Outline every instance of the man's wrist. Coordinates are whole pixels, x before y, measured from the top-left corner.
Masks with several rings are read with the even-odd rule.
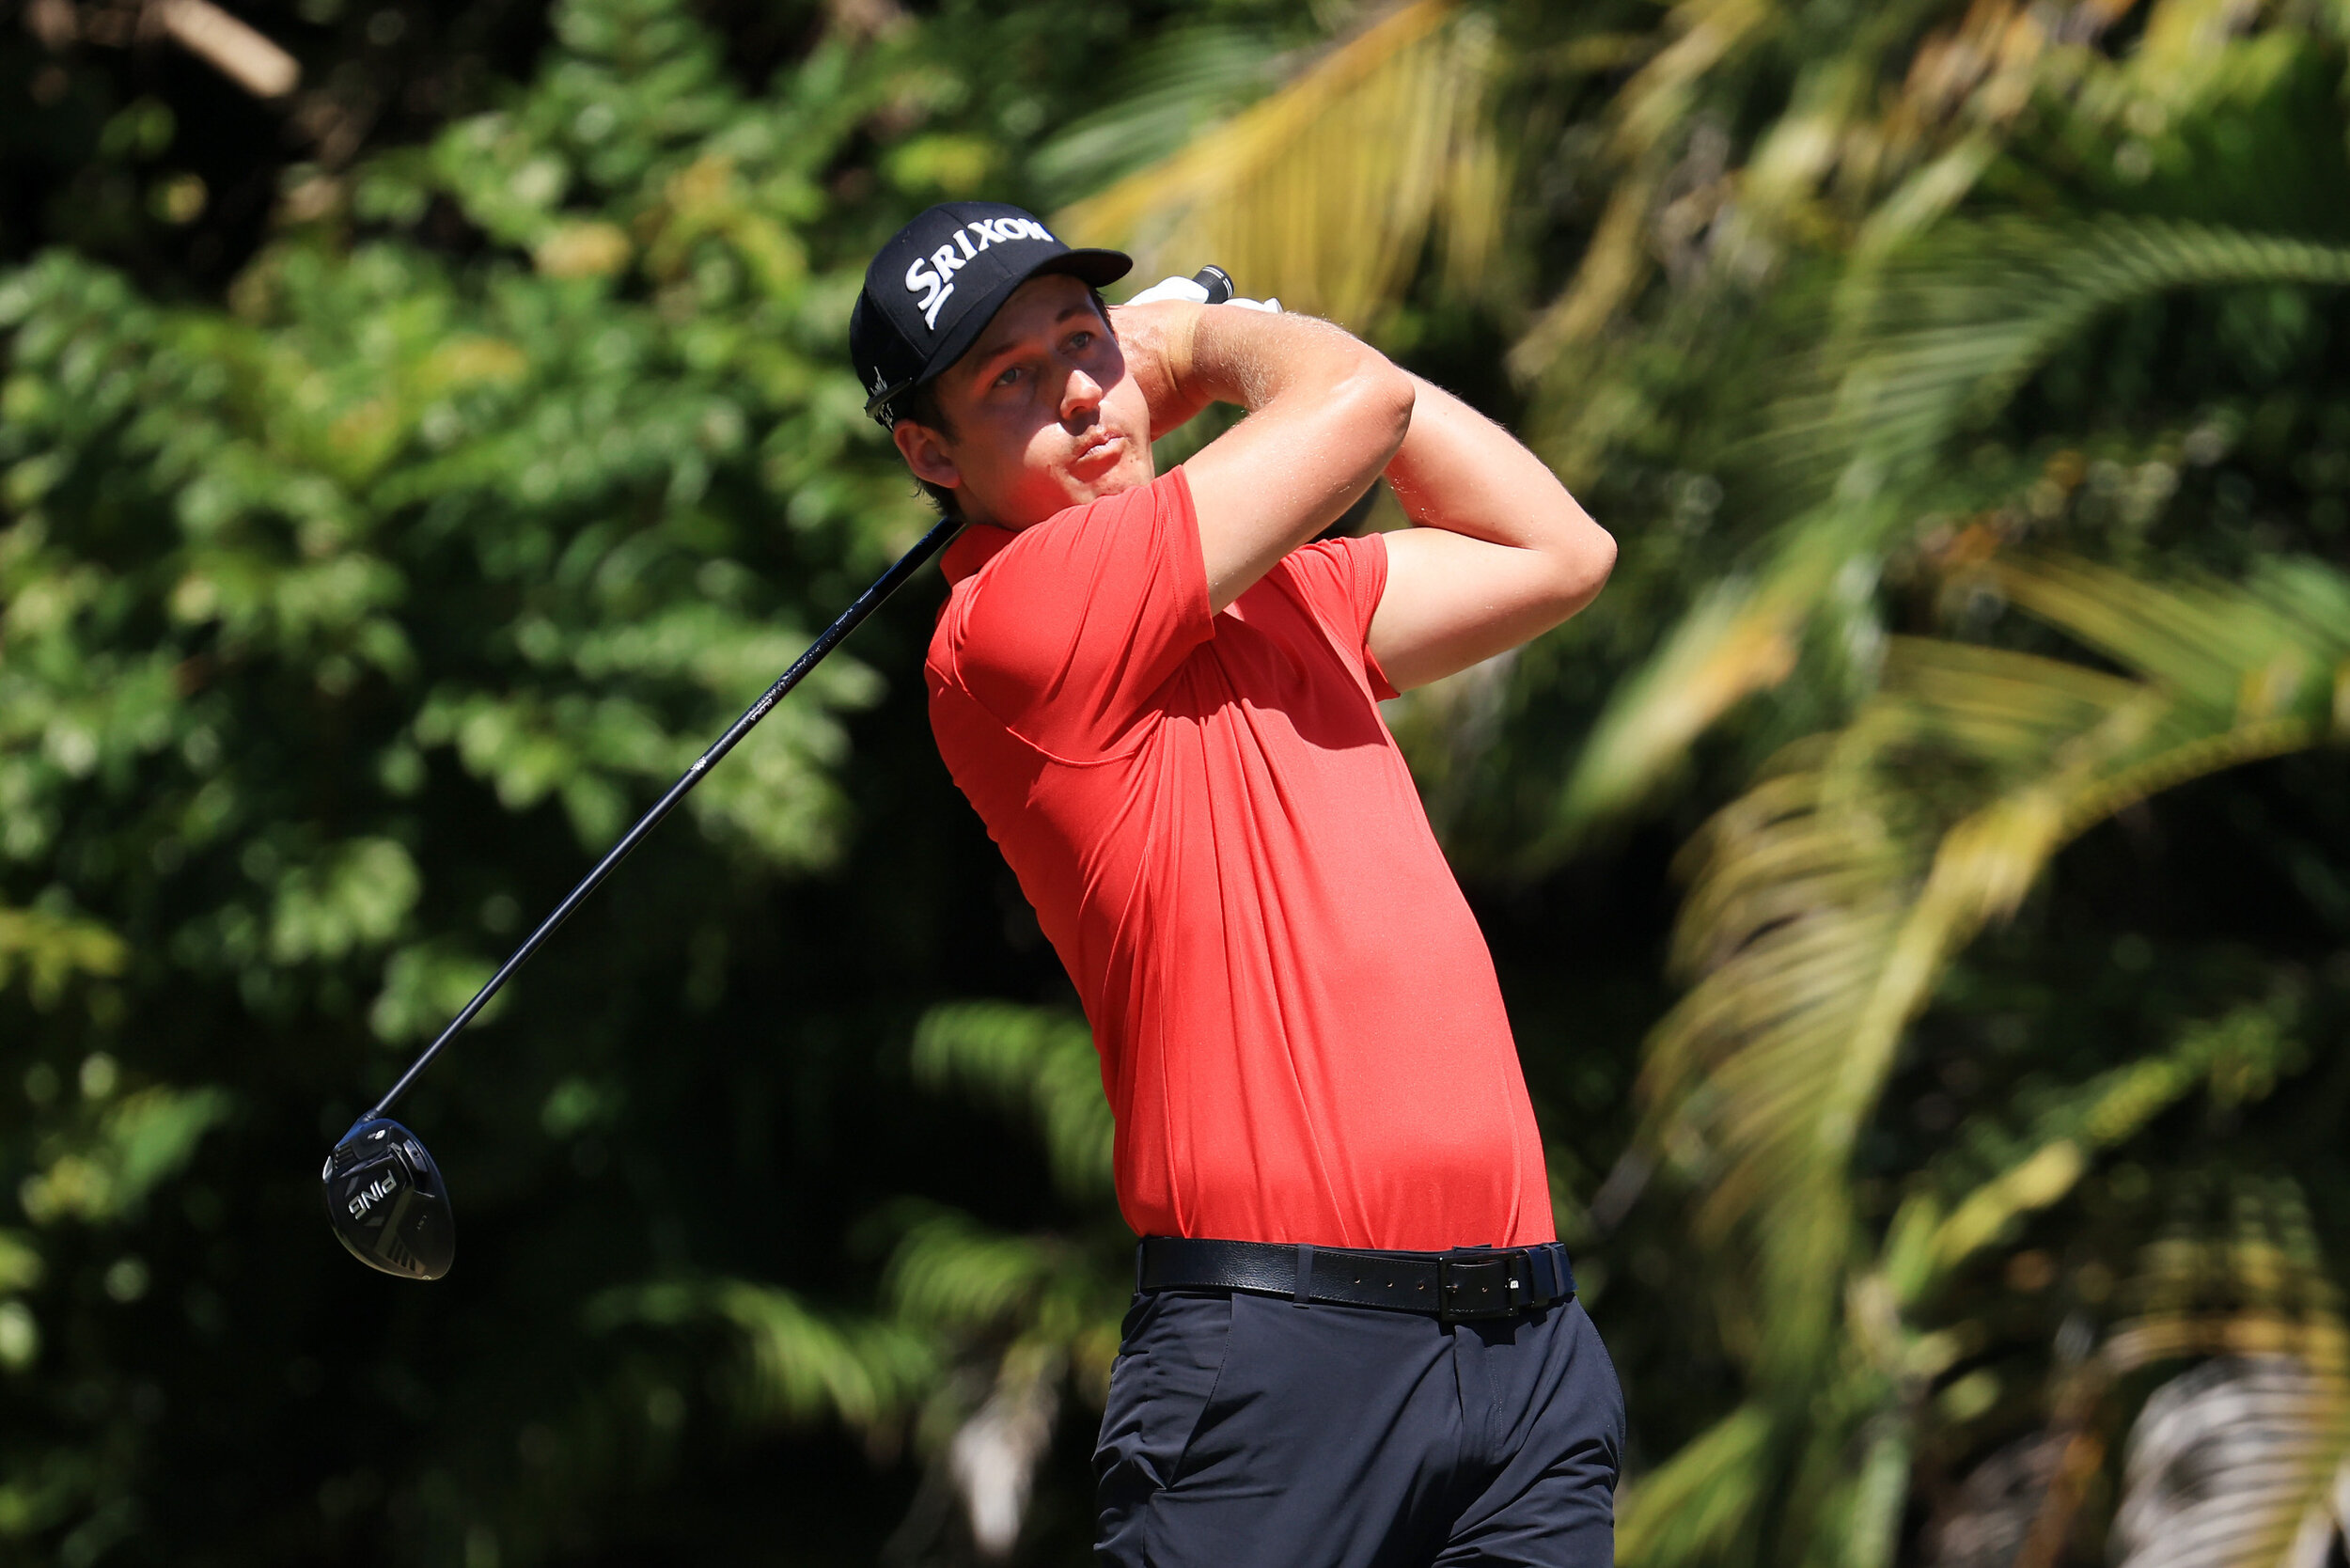
[[[1195,338],[1198,320],[1207,306],[1184,301],[1161,301],[1112,307],[1111,325],[1128,360],[1128,368],[1141,385],[1152,418],[1153,440],[1184,423],[1203,408],[1210,397],[1198,390],[1194,367]]]
[[[1209,306],[1186,302],[1177,306],[1164,343],[1162,359],[1168,387],[1178,404],[1204,405],[1207,398],[1195,394],[1195,353],[1198,323]]]

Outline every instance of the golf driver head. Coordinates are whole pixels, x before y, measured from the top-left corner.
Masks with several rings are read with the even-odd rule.
[[[325,1209],[336,1236],[360,1262],[387,1274],[427,1280],[445,1276],[454,1260],[454,1230],[447,1189],[434,1162],[415,1136],[395,1121],[378,1118],[353,1125],[328,1156],[322,1174]]]

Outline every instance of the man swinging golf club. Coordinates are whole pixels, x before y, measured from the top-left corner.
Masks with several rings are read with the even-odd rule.
[[[948,203],[916,217],[871,262],[851,324],[855,367],[913,475],[966,529],[943,557],[951,588],[925,667],[941,755],[1007,857],[1084,1001],[1116,1121],[1116,1188],[1140,1242],[1136,1283],[1097,1450],[1097,1557],[1113,1565],[1608,1564],[1622,1397],[1555,1238],[1543,1152],[1490,957],[1375,703],[1524,643],[1590,603],[1613,565],[1614,542],[1510,434],[1327,322],[1165,296],[1106,312],[1094,290],[1130,270],[1123,254],[1067,248],[1028,213],[995,203]],[[1249,416],[1182,466],[1155,476],[1151,442],[1221,400]],[[1384,474],[1417,527],[1309,543]]]

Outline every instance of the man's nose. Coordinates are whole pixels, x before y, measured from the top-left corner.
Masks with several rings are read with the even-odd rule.
[[[1064,424],[1082,421],[1099,408],[1104,393],[1101,384],[1080,368],[1072,368],[1064,383],[1060,401],[1060,415]]]

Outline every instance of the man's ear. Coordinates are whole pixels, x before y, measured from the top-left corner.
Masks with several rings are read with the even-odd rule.
[[[948,453],[944,441],[935,430],[910,419],[901,419],[891,430],[892,439],[914,475],[919,480],[951,490],[961,486],[960,469]]]

